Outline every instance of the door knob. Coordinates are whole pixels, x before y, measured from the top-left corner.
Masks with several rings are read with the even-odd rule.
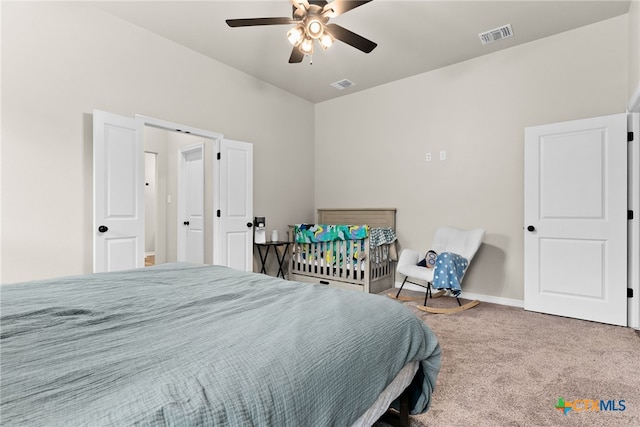
[[[98,231],[101,233],[105,233],[104,232],[108,231],[108,227],[103,225],[101,225],[98,227]]]
[[[184,221],[184,223],[183,224],[187,226],[191,223],[188,221]]]
[[[250,228],[253,226],[252,222],[247,222],[247,227]]]
[[[530,225],[527,228],[528,231],[530,232],[534,232],[536,230],[534,226]]]

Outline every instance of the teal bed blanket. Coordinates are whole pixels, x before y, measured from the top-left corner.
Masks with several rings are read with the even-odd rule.
[[[0,411],[3,426],[31,426],[349,426],[368,409],[406,363],[417,359],[421,366],[412,384],[412,414],[427,411],[440,365],[440,347],[432,331],[406,307],[385,297],[287,281],[259,274],[241,272],[224,267],[169,264],[131,271],[88,275],[0,286],[1,312],[0,351]]]

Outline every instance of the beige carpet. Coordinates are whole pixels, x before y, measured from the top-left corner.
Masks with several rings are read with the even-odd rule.
[[[411,417],[411,427],[435,426],[640,426],[640,334],[632,329],[530,312],[517,308],[485,303],[464,312],[453,314],[429,314],[416,309],[417,302],[404,302],[407,306],[429,325],[439,338],[443,353],[443,362],[430,409],[427,413]],[[623,409],[619,401],[624,400],[625,410],[582,411],[572,410],[566,414],[554,408],[561,397],[570,403],[577,400],[614,401],[616,409]],[[428,302],[434,306],[451,306],[456,304],[455,299],[444,297]],[[586,407],[581,403],[577,403],[576,408]]]

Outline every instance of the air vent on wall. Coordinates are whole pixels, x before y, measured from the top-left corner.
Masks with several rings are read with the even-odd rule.
[[[355,85],[356,84],[347,79],[344,79],[333,83],[331,83],[331,86],[335,87],[336,89],[341,90],[348,88]]]
[[[483,45],[497,41],[512,36],[513,32],[510,24],[479,34],[479,36]]]

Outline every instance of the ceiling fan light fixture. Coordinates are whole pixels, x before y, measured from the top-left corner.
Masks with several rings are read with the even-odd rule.
[[[307,38],[305,38],[300,44],[299,48],[302,53],[309,55],[313,53],[313,39]]]
[[[302,42],[304,33],[304,28],[300,25],[299,25],[287,31],[287,37],[289,41],[293,46],[297,46]]]
[[[314,39],[320,38],[324,32],[324,26],[320,20],[315,18],[309,20],[306,24],[306,32],[308,36]]]
[[[333,44],[334,40],[333,36],[329,33],[325,31],[319,40],[320,46],[325,50],[331,46]]]

